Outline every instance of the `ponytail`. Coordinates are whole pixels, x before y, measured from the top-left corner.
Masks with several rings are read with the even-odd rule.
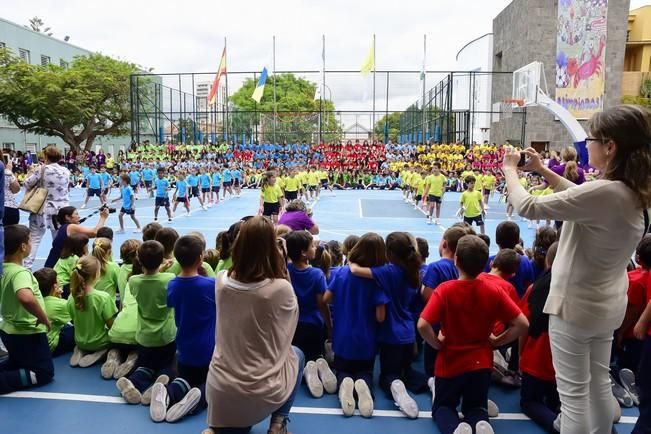
[[[322,270],[325,276],[326,280],[330,278],[330,269],[332,265],[332,257],[329,251],[329,248],[327,244],[321,244],[317,247],[314,260],[310,261],[312,265]]]
[[[100,265],[99,261],[94,256],[82,256],[77,262],[70,276],[70,291],[75,303],[75,308],[82,311],[85,310],[85,302],[86,288],[93,283],[96,279]]]
[[[93,245],[92,256],[96,258],[99,262],[100,268],[100,276],[104,275],[106,271],[108,263],[111,262],[111,250],[112,246],[111,244],[111,240],[107,238],[97,238]]]
[[[386,240],[387,254],[389,260],[393,263],[399,266],[405,270],[407,282],[414,288],[419,288],[421,283],[420,280],[420,271],[423,261],[419,252],[418,252],[416,240],[408,233],[404,232],[393,232],[388,235]]]
[[[577,180],[579,176],[577,163],[574,161],[568,161],[565,166],[564,172],[563,173],[563,177],[573,182]]]

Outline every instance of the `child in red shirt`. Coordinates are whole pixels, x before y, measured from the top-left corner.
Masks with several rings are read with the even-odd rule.
[[[459,240],[455,256],[455,264],[459,271],[459,280],[445,282],[437,287],[422,313],[418,323],[419,333],[430,345],[439,351],[436,361],[434,373],[436,377],[434,402],[432,408],[432,416],[442,434],[463,433],[472,433],[474,428],[480,433],[494,433],[489,423],[486,406],[493,362],[493,349],[513,341],[526,331],[528,322],[515,303],[498,287],[477,278],[488,259],[488,247],[482,239],[473,235],[466,235]],[[510,327],[497,338],[491,332],[496,321],[508,322]],[[438,337],[431,326],[439,321],[442,326]],[[460,422],[457,410],[460,400],[465,422]]]
[[[632,433],[637,434],[647,433],[648,429],[651,425],[651,301],[651,264],[651,234],[647,234],[638,246],[637,251],[638,262],[641,266],[646,278],[646,307],[640,318],[634,328],[634,333],[636,338],[644,341],[640,359],[635,378],[635,382],[639,398],[639,417]]]
[[[539,277],[533,285],[528,288],[520,304],[521,309],[530,321],[529,333],[520,339],[520,344],[522,351],[520,362],[520,368],[522,372],[522,383],[520,404],[523,411],[527,416],[550,432],[560,432],[559,424],[555,428],[554,423],[560,412],[560,401],[556,384],[548,331],[549,316],[542,311],[550,289],[551,277],[551,267],[557,251],[558,243],[554,242],[548,249],[545,261],[545,270]]]

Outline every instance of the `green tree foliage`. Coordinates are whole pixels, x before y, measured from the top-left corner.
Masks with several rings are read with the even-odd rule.
[[[400,133],[400,122],[401,112],[394,112],[385,115],[377,121],[374,127],[374,132],[376,136],[380,139],[385,140],[385,123],[387,129],[388,139],[394,142],[398,141]]]
[[[270,75],[267,79],[263,96],[259,105],[251,97],[257,84],[253,79],[247,79],[240,88],[228,99],[234,106],[234,111],[229,115],[230,130],[239,137],[242,133],[254,136],[257,130],[259,140],[273,140],[273,83],[276,78],[276,110],[279,114],[276,121],[276,141],[315,141],[319,131],[319,114],[321,112],[323,139],[327,141],[334,140],[341,136],[341,127],[334,113],[335,108],[333,102],[328,100],[314,100],[316,85],[309,81],[291,74],[280,74],[276,76]]]
[[[134,65],[120,61],[98,54],[76,57],[67,69],[52,64],[45,66],[27,64],[7,50],[3,48],[0,52],[0,114],[21,129],[29,132],[60,138],[74,150],[79,150],[83,145],[85,149],[90,149],[96,137],[126,134],[129,130],[130,113],[129,98],[129,75],[137,70]]]

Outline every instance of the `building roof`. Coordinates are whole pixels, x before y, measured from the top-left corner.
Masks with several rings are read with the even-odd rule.
[[[356,123],[344,129],[344,133],[369,133],[372,131],[371,130],[364,126],[356,122]]]
[[[37,32],[33,30],[28,26],[19,24],[1,17],[0,18],[0,22],[14,26],[24,31],[30,32],[41,37],[46,39],[48,41],[52,41],[82,50],[90,53],[92,51],[85,48],[79,46],[48,35],[41,32]]]

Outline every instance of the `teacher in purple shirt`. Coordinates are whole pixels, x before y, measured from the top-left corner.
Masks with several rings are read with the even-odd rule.
[[[585,175],[583,169],[579,167],[577,162],[578,156],[576,149],[573,147],[569,146],[564,148],[561,154],[562,163],[551,164],[554,160],[550,160],[549,167],[552,171],[577,185],[579,185],[585,182]]]
[[[289,227],[294,231],[305,230],[314,235],[319,234],[319,228],[312,219],[312,215],[311,211],[308,211],[304,202],[298,198],[290,202],[286,207],[286,211],[280,218],[278,222],[279,225],[285,225]]]

